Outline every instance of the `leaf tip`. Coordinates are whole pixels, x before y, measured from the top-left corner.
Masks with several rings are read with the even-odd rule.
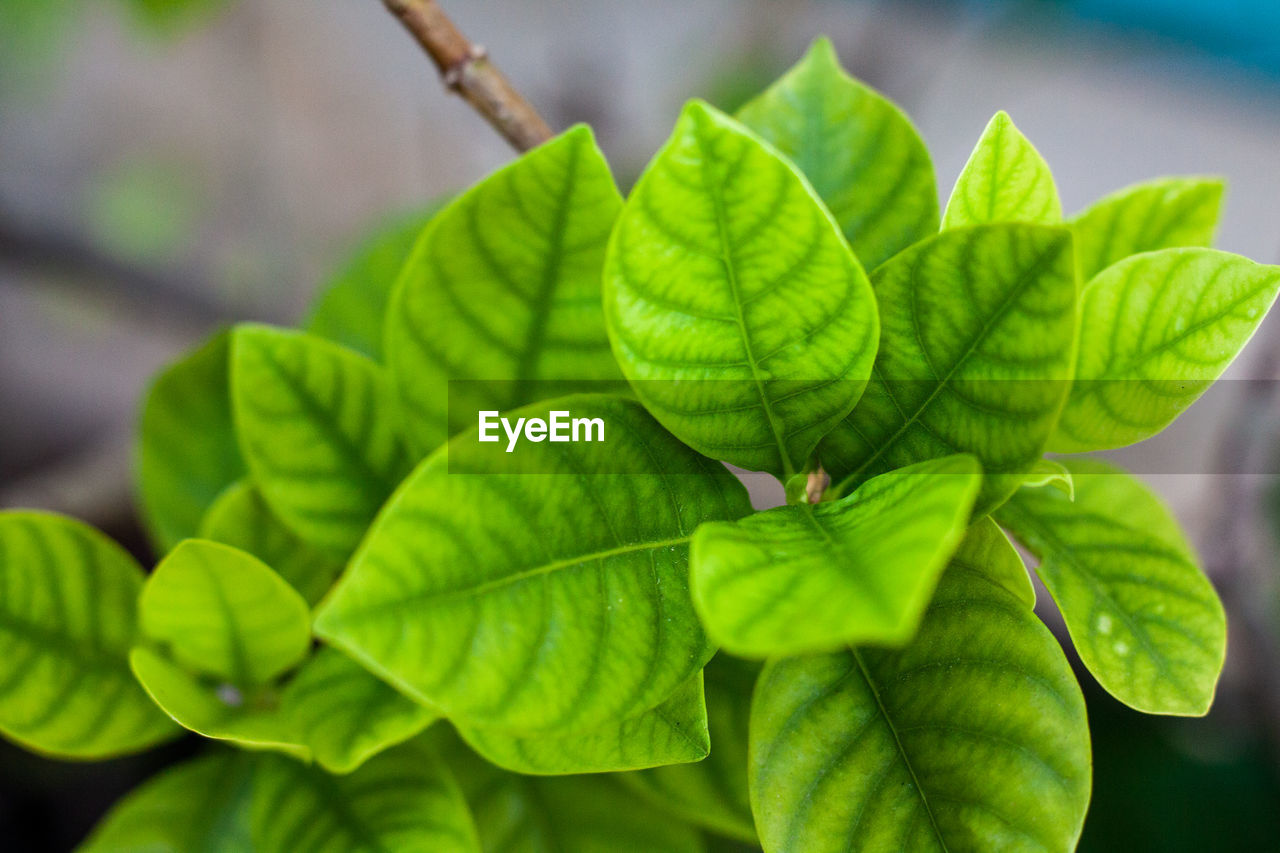
[[[584,122],[577,122],[561,134],[559,138],[568,144],[581,145],[596,145],[597,143],[593,128],[588,124]]]
[[[821,34],[812,41],[804,57],[805,61],[834,68],[839,68],[839,62],[838,55],[833,42],[829,36]]]
[[[1003,109],[999,109],[993,116],[988,123],[988,130],[995,129],[1003,130],[1009,128],[1017,129],[1016,125],[1007,111]]]
[[[692,98],[686,102],[681,114],[681,119],[686,119],[699,125],[714,120],[723,114],[707,101],[701,98]]]

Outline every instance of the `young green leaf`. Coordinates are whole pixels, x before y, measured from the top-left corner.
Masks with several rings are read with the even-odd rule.
[[[999,224],[948,230],[907,250],[876,271],[874,281],[883,330],[872,381],[856,408],[823,441],[819,454],[839,496],[879,473],[926,459],[957,453],[973,453],[983,465],[984,483],[974,514],[983,515],[1013,492],[1040,459],[1070,388],[1076,333],[1076,291],[1070,233],[1064,228],[1019,224]]]
[[[346,556],[356,545],[381,505],[408,469],[408,461],[401,443],[389,386],[375,362],[323,339],[296,332],[255,325],[242,325],[234,331],[232,348],[232,392],[237,432],[256,487],[278,518],[306,542],[335,555]]]
[[[579,125],[488,177],[443,209],[424,231],[394,291],[386,325],[386,356],[414,446],[425,454],[468,425],[476,410],[504,410],[574,390],[576,383],[622,379],[609,353],[600,304],[600,274],[607,238],[622,203],[608,167],[588,126]],[[530,381],[466,385],[470,396],[449,415],[447,381],[462,379]],[[547,383],[563,383],[564,387],[550,394]]]
[[[787,480],[803,467],[819,439],[853,406],[870,371],[878,336],[875,301],[865,275],[833,220],[812,189],[787,160],[736,121],[695,100],[685,108],[669,140],[654,158],[632,192],[611,238],[605,269],[605,312],[614,353],[641,400],[668,429],[701,453]]]
[[[308,746],[315,761],[332,773],[349,773],[372,756],[419,733],[439,717],[435,711],[406,697],[338,651],[330,648],[321,648],[300,669],[283,690],[280,699],[280,712],[291,735]]]
[[[1005,112],[1000,111],[990,121],[959,177],[942,218],[943,228],[1002,222],[1019,222],[1055,225],[1062,221],[1061,204],[1050,169],[1034,146],[1025,138]]]
[[[498,730],[457,725],[459,734],[479,754],[498,766],[519,773],[539,775],[557,775],[621,771],[701,761],[710,753],[710,745],[702,676],[700,672],[654,708],[619,722],[611,722],[589,730],[526,736],[508,734]]]
[[[1184,553],[1194,564],[1200,562],[1194,549],[1177,519],[1162,499],[1139,479],[1113,464],[1102,459],[1087,457],[1073,457],[1061,459],[1062,468],[1072,475],[1073,482],[1076,477],[1090,477],[1089,485],[1096,495],[1092,502],[1097,507],[1108,507],[1132,528],[1145,531],[1175,550]]]
[[[759,665],[720,654],[711,660],[704,671],[707,715],[712,746],[710,757],[696,763],[665,766],[618,776],[619,780],[641,797],[674,816],[716,833],[747,842],[756,840],[747,787],[747,755],[748,727],[751,696],[759,670]]]
[[[1074,499],[1074,486],[1070,471],[1062,464],[1055,460],[1044,458],[1036,463],[1034,467],[1027,475],[1023,483],[1024,486],[1036,488],[1041,487],[1050,487],[1057,488],[1070,498]]]
[[[199,537],[231,546],[251,554],[270,566],[311,604],[319,601],[343,567],[342,561],[305,543],[275,516],[250,480],[241,480],[227,488],[208,510],[200,528]]]
[[[298,851],[417,851],[435,853],[480,853],[476,830],[462,795],[447,767],[419,743],[409,743],[377,756],[349,775],[332,776],[319,769],[277,756],[264,757],[255,777],[251,810],[252,839],[257,853],[294,853]]]
[[[1280,267],[1261,265],[1240,256],[1204,248],[1174,248],[1132,256],[1109,267],[1093,279],[1082,295],[1080,343],[1075,383],[1050,448],[1058,452],[1076,452],[1114,448],[1138,442],[1161,431],[1197,399],[1219,377],[1251,337],[1280,291]]]
[[[1081,280],[1087,282],[1108,266],[1135,254],[1167,248],[1211,245],[1219,217],[1225,182],[1215,178],[1175,177],[1158,179],[1125,188],[1102,199],[1069,222],[1075,238],[1078,270]]]
[[[737,521],[702,524],[694,537],[691,559],[693,601],[712,640],[734,654],[756,657],[823,651],[847,643],[904,644],[913,636],[940,574],[964,534],[981,481],[981,470],[973,456],[959,455],[928,461],[879,475],[839,501],[778,507]]]
[[[143,579],[141,567],[121,548],[98,531],[72,519],[40,512],[0,511],[0,733],[27,748],[50,756],[72,759],[98,759],[139,751],[175,735],[177,731],[138,687],[128,670],[127,655],[136,635],[136,601]]]
[[[143,588],[138,604],[141,627],[148,639],[164,646],[174,661],[188,668],[241,687],[263,684],[300,662],[310,647],[309,611],[305,601],[271,569],[252,555],[228,546],[204,540],[186,540],[159,564]]]
[[[450,457],[476,445],[477,431],[465,432],[421,464],[389,502],[345,574],[316,616],[315,631],[406,692],[469,724],[525,733],[586,729],[651,709],[703,666],[712,653],[687,594],[688,543],[695,527],[704,520],[737,518],[750,510],[745,491],[726,469],[690,451],[662,429],[638,404],[619,398],[585,395],[529,406],[512,416],[536,417],[560,409],[604,419],[607,441],[597,444],[537,444],[549,454],[539,475],[511,473],[507,453],[482,456],[476,469],[450,472]]]
[[[357,351],[375,360],[381,360],[385,320],[393,288],[420,234],[444,202],[434,202],[420,210],[401,215],[384,224],[364,241],[335,277],[320,290],[302,327],[306,331]]]
[[[1054,490],[1022,489],[996,516],[1041,561],[1036,570],[1058,605],[1080,658],[1107,691],[1129,706],[1144,712],[1196,716],[1208,711],[1224,660],[1226,640],[1225,614],[1213,588],[1198,567],[1172,517],[1135,479],[1102,463],[1069,463],[1077,491],[1073,502]]]
[[[161,562],[143,587],[138,603],[140,622],[148,643],[134,648],[129,659],[135,676],[155,702],[180,725],[207,737],[227,740],[254,749],[278,749],[305,758],[309,752],[277,711],[271,680],[303,659],[310,645],[309,614],[305,601],[266,565],[251,555],[225,545],[201,540],[186,540]]]
[[[246,749],[279,751],[303,760],[310,760],[310,750],[291,729],[289,720],[278,712],[273,688],[243,688],[202,675],[176,663],[147,646],[137,646],[129,654],[129,664],[137,680],[160,708],[184,728],[208,738],[227,741]]]
[[[923,141],[906,115],[886,98],[848,75],[840,66],[832,42],[820,37],[796,66],[738,112],[739,120],[793,161],[812,184],[834,216],[863,266],[870,270],[909,245],[939,230],[938,198],[932,162]]]
[[[697,831],[635,797],[617,781],[619,777],[605,775],[554,777],[530,777],[509,773],[476,758],[454,737],[444,743],[442,753],[455,775],[475,818],[483,853],[541,853],[545,851],[571,851],[575,853],[617,853],[624,850],[648,853],[705,853]]]
[[[150,385],[141,415],[136,453],[138,498],[143,520],[154,548],[163,554],[179,542],[197,533],[203,515],[221,492],[246,472],[234,431],[228,387],[228,335],[223,331],[161,371]]]
[[[228,750],[213,753],[165,769],[131,792],[111,809],[78,851],[85,853],[253,853],[249,822],[249,809],[255,759],[244,753]]]
[[[751,724],[751,797],[763,847],[768,853],[846,851],[1072,850],[1079,837],[1090,794],[1090,747],[1083,697],[1061,648],[1028,607],[981,565],[960,560],[946,571],[915,641],[900,651],[857,649],[770,662],[755,692]]]

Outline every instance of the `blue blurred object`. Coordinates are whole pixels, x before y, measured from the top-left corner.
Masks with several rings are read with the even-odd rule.
[[[1228,59],[1242,66],[1280,74],[1280,0],[1057,0],[1080,17],[1108,22],[1176,39]]]

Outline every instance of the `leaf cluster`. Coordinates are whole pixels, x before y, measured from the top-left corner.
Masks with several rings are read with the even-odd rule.
[[[1209,248],[1223,187],[1211,178],[1167,178],[1127,188],[1066,221],[1046,162],[1003,112],[989,124],[943,207],[926,147],[900,109],[841,70],[830,43],[820,39],[801,62],[734,116],[691,101],[625,201],[588,127],[574,127],[445,203],[376,235],[326,291],[301,331],[246,324],[220,333],[156,377],[142,411],[137,467],[139,504],[161,560],[150,573],[105,536],[69,518],[34,512],[0,513],[0,733],[51,757],[94,760],[144,749],[189,730],[221,745],[152,779],[119,804],[85,844],[85,850],[701,850],[720,837],[775,851],[1073,850],[1090,798],[1091,752],[1082,694],[1063,651],[1035,614],[1031,576],[1008,533],[1031,554],[1086,669],[1117,699],[1146,713],[1200,715],[1209,708],[1226,649],[1224,611],[1173,517],[1135,477],[1079,453],[1139,442],[1164,428],[1201,394],[1245,344],[1280,289],[1280,270]],[[532,418],[572,409],[607,423],[605,445],[538,445],[536,471],[476,448],[479,410]],[[789,505],[757,512],[725,463],[774,475],[788,487]]]

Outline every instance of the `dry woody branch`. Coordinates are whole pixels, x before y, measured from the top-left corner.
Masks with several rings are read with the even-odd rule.
[[[518,151],[527,151],[553,136],[549,126],[537,112],[514,88],[489,60],[483,47],[472,43],[463,35],[434,0],[384,0],[384,4],[401,22],[436,64],[445,85],[465,99]]]

